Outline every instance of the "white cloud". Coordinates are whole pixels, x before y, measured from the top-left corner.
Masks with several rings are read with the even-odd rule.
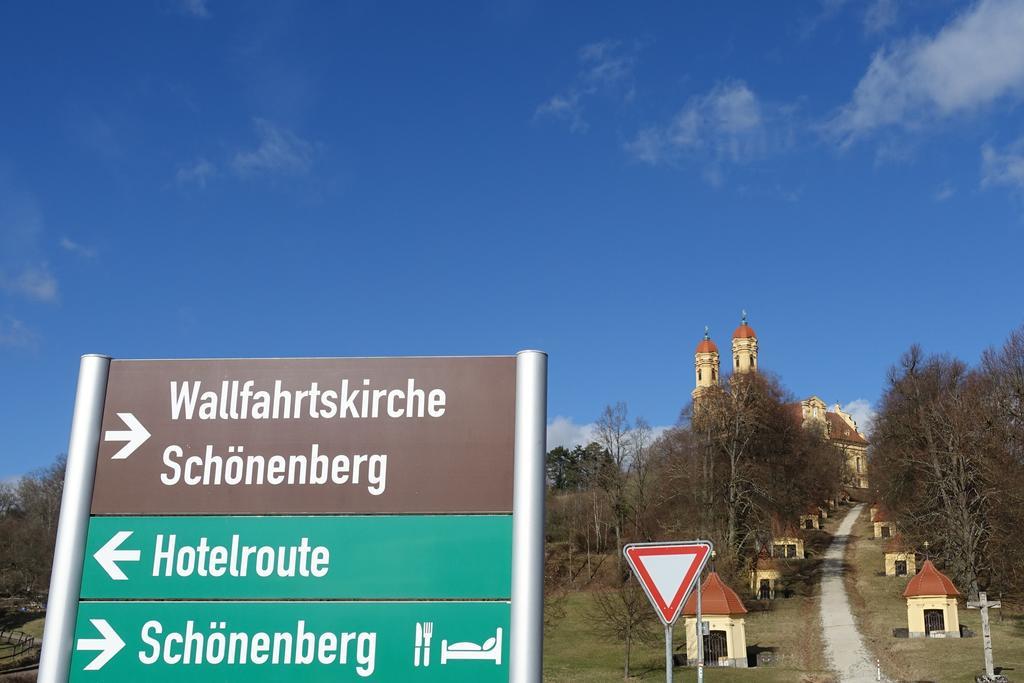
[[[864,399],[857,399],[846,404],[842,408],[843,411],[852,415],[857,425],[859,431],[863,434],[870,435],[877,414],[868,400]]]
[[[984,145],[982,149],[982,186],[1007,186],[1020,190],[1024,190],[1024,138],[1021,138],[1001,151],[988,144]]]
[[[627,81],[632,78],[637,56],[635,51],[624,51],[619,41],[603,41],[583,46],[577,54],[582,67],[581,77],[585,82],[611,85]]]
[[[205,158],[201,157],[193,163],[179,167],[175,175],[175,182],[180,186],[194,185],[205,190],[208,180],[216,175],[217,171],[216,166]]]
[[[36,335],[22,321],[9,317],[0,320],[0,347],[25,348],[30,348],[35,346],[37,341]]]
[[[51,302],[56,301],[58,294],[58,286],[56,278],[51,274],[47,265],[44,263],[25,267],[13,275],[0,271],[0,288],[12,294],[20,295],[33,300],[44,302]]]
[[[954,196],[956,192],[955,187],[948,181],[938,187],[934,194],[935,201],[940,202],[946,201]]]
[[[582,109],[580,105],[579,92],[572,91],[564,94],[556,94],[538,106],[535,113],[536,117],[551,116],[549,117],[565,120],[569,122],[571,132],[586,132],[589,127],[582,117]]]
[[[58,286],[56,277],[52,274],[46,261],[43,216],[33,195],[15,186],[5,168],[0,167],[0,292],[37,301],[50,302],[57,300]]]
[[[1024,0],[982,0],[954,18],[933,37],[917,37],[895,43],[876,52],[867,71],[855,88],[852,98],[825,126],[825,132],[845,147],[871,132],[887,126],[901,126],[910,130],[940,119],[977,110],[1004,98],[1021,98],[1024,90]]]
[[[594,423],[580,424],[573,422],[572,418],[557,416],[547,425],[547,446],[548,450],[561,446],[571,448],[577,445],[586,445],[593,440],[594,432]]]
[[[66,251],[76,254],[85,258],[91,259],[96,257],[97,253],[96,248],[78,243],[65,236],[59,242],[59,246]]]
[[[870,34],[880,33],[891,27],[897,22],[898,16],[898,9],[896,0],[873,0],[865,12],[864,19],[864,27],[866,32]]]
[[[618,41],[609,40],[588,44],[579,49],[577,56],[579,70],[571,85],[561,93],[557,93],[538,105],[534,115],[535,119],[548,117],[568,122],[571,132],[586,132],[589,127],[583,116],[585,99],[601,95],[621,94],[627,101],[633,98],[633,75],[637,59],[638,47],[626,48]]]
[[[561,446],[568,448],[572,448],[578,445],[587,445],[596,438],[595,423],[579,424],[575,423],[571,418],[557,415],[547,426],[547,446],[548,450]],[[657,439],[672,427],[668,426],[651,426],[651,441]]]
[[[788,123],[790,109],[763,103],[743,81],[728,81],[717,85],[705,94],[691,97],[667,124],[644,127],[625,146],[626,152],[636,160],[650,165],[671,164],[686,160],[694,160],[705,165],[701,175],[715,187],[724,182],[723,164],[743,164],[763,158],[791,143],[791,132]]]
[[[309,171],[313,163],[315,151],[313,144],[301,138],[289,130],[279,127],[264,119],[256,118],[253,125],[260,143],[255,150],[238,152],[232,160],[231,165],[240,176],[250,176],[260,174],[280,173],[292,175],[304,174]]]
[[[179,0],[179,8],[183,13],[200,18],[209,18],[210,14],[206,0]]]

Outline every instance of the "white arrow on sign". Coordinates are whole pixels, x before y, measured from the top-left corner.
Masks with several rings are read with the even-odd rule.
[[[116,581],[122,581],[128,578],[117,564],[119,562],[136,562],[141,560],[141,551],[135,550],[120,549],[121,544],[132,535],[133,531],[119,531],[93,555],[95,559],[111,578]]]
[[[101,652],[83,669],[87,671],[99,670],[115,656],[126,645],[106,620],[100,619],[90,619],[91,623],[103,637],[98,639],[78,639],[76,648],[81,651],[96,651]]]
[[[105,435],[105,441],[125,441],[125,445],[111,458],[115,460],[126,459],[138,448],[149,439],[151,435],[132,413],[117,413],[118,416],[130,430],[107,431]]]

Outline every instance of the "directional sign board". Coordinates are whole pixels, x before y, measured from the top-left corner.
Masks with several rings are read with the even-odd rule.
[[[39,677],[45,683],[73,681],[385,681],[539,681],[542,618],[543,494],[545,357],[537,351],[510,357],[131,361],[83,357]]]
[[[712,544],[704,541],[629,544],[623,550],[626,559],[662,622],[667,626],[674,624],[690,593],[698,581],[712,551]]]

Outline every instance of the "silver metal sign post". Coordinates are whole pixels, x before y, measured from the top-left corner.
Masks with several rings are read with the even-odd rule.
[[[67,683],[77,616],[77,609],[82,580],[83,562],[99,443],[101,435],[101,424],[110,360],[108,356],[86,355],[81,359],[78,383],[66,464],[66,471],[52,569],[38,678],[39,683]]]
[[[666,668],[666,683],[672,683],[673,679],[673,664],[672,653],[673,631],[672,625],[665,625],[665,632]]]
[[[544,519],[547,395],[547,355],[539,351],[528,350],[517,353],[513,513],[513,552],[510,630],[510,683],[540,683],[542,678],[544,561]]]
[[[704,627],[702,615],[702,589],[701,576],[698,575],[696,589],[697,593],[696,604],[696,618],[697,622],[696,627],[697,649],[697,683],[703,683],[704,679]]]

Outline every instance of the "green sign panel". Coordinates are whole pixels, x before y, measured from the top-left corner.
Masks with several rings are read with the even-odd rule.
[[[451,683],[489,683],[508,680],[509,602],[84,602],[79,605],[76,642],[71,665],[71,682],[131,681],[204,683],[235,680],[253,683],[372,681],[384,683],[446,682]]]
[[[81,595],[85,599],[509,599],[513,523],[510,515],[403,515],[397,516],[229,517],[93,517],[90,521]]]

